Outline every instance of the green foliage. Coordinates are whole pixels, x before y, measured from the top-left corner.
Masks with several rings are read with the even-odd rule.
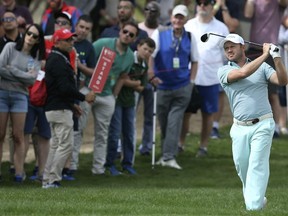
[[[209,156],[205,158],[195,158],[199,140],[199,135],[192,134],[187,137],[187,144],[184,152],[178,155],[177,160],[184,170],[176,170],[169,168],[156,166],[152,170],[151,157],[141,156],[137,153],[135,161],[135,168],[138,172],[138,176],[130,176],[126,174],[121,176],[113,177],[108,174],[104,176],[95,176],[91,175],[92,154],[82,154],[80,158],[80,168],[75,176],[77,180],[72,182],[62,182],[63,187],[56,189],[42,189],[40,183],[27,180],[22,184],[17,184],[12,181],[12,177],[8,173],[8,162],[2,165],[3,180],[0,184],[0,215],[190,215],[260,215],[288,215],[287,202],[288,185],[287,180],[287,136],[274,140],[270,158],[271,170],[270,180],[267,192],[268,204],[265,210],[257,212],[249,212],[245,210],[241,184],[234,167],[231,152],[231,141],[229,137],[229,128],[220,129],[222,136],[221,140],[211,140],[209,148]],[[27,164],[27,170],[33,170],[33,164]],[[157,145],[156,154],[158,160],[160,150]],[[116,165],[120,168],[120,162]]]

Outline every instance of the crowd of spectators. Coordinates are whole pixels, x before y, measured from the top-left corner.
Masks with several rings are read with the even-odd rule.
[[[220,85],[216,70],[227,62],[222,47],[218,46],[221,37],[211,37],[207,43],[200,40],[202,34],[212,32],[225,36],[231,33],[241,32],[241,15],[245,16],[245,22],[251,23],[250,36],[251,41],[261,43],[267,42],[281,45],[285,51],[287,28],[287,15],[284,11],[288,3],[283,1],[266,4],[261,0],[236,1],[230,0],[164,1],[146,1],[143,7],[139,1],[122,0],[116,1],[103,0],[91,1],[54,0],[40,1],[21,1],[21,5],[15,0],[2,0],[0,8],[1,23],[0,28],[0,66],[7,69],[1,69],[0,98],[5,101],[6,90],[3,82],[10,79],[7,71],[16,72],[8,67],[11,63],[6,54],[8,48],[15,52],[12,48],[31,43],[29,47],[33,47],[35,43],[40,46],[45,35],[46,55],[44,60],[42,50],[17,50],[32,56],[34,62],[33,70],[46,71],[46,77],[48,98],[44,107],[34,107],[29,101],[28,92],[24,91],[25,86],[20,89],[10,89],[24,96],[23,109],[4,109],[1,102],[0,115],[0,155],[1,160],[6,129],[8,126],[10,151],[10,172],[16,175],[14,181],[23,182],[25,178],[24,160],[29,144],[30,134],[34,135],[36,162],[34,172],[30,179],[43,181],[43,188],[60,187],[60,180],[75,180],[74,174],[79,168],[79,154],[89,115],[93,116],[94,129],[92,175],[101,175],[109,173],[113,176],[120,175],[125,172],[131,175],[138,174],[134,168],[136,149],[142,156],[150,156],[152,151],[153,119],[153,86],[157,88],[157,115],[160,128],[161,157],[156,164],[178,169],[183,169],[176,161],[178,153],[185,150],[185,140],[191,124],[190,116],[200,108],[202,121],[200,145],[195,157],[208,157],[208,144],[210,139],[221,139],[220,121],[223,113],[226,95]],[[273,109],[276,126],[274,138],[288,134],[286,126],[287,115],[286,89],[272,86],[269,90],[269,100]],[[102,92],[95,95],[89,88],[90,81],[103,47],[111,49],[116,55]],[[144,113],[143,132],[134,130],[134,125],[137,120],[137,108],[142,97],[144,102]],[[16,82],[24,82],[27,88],[37,77],[28,66],[28,58],[23,58],[18,69],[34,76],[28,83],[22,76]],[[33,24],[33,15],[35,7],[41,3],[46,4],[39,24]],[[251,60],[262,54],[262,50],[256,47],[248,46],[247,55]],[[135,13],[136,10],[144,12],[138,24]],[[116,158],[121,158],[122,171],[116,167]],[[136,133],[143,133],[139,145],[136,139]],[[11,115],[11,123],[8,122],[8,114]],[[267,58],[267,63],[274,63]],[[198,97],[193,96],[197,91]],[[67,82],[62,78],[67,77]]]

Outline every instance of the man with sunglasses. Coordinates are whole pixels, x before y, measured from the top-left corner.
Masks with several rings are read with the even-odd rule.
[[[6,43],[7,44],[9,42],[15,42],[22,38],[22,34],[20,33],[18,29],[18,25],[16,15],[12,12],[8,11],[6,12],[5,12],[1,18],[2,28],[3,26],[4,33],[3,37],[0,38],[0,53],[1,53]]]
[[[100,38],[110,37],[118,37],[119,33],[122,28],[122,27],[125,22],[133,20],[134,11],[134,7],[133,3],[129,0],[120,0],[117,8],[118,18],[119,23],[108,28],[104,29],[105,30],[101,33]],[[130,44],[130,48],[134,51],[137,49],[137,45],[141,39],[149,37],[148,36],[146,32],[140,29],[137,37],[135,41],[134,42]]]
[[[71,31],[74,32],[75,30],[75,26],[77,22],[77,21],[82,14],[82,12],[80,10],[73,6],[68,5],[63,1],[65,0],[47,0],[49,6],[45,11],[42,17],[42,20],[41,25],[45,35],[52,35],[56,30],[53,28],[55,27],[54,24],[56,19],[54,15],[60,12],[67,12],[71,17],[71,27],[72,27]]]
[[[113,113],[114,113],[116,98],[119,92],[113,92],[113,89],[119,76],[126,74],[130,71],[132,66],[134,62],[134,56],[132,51],[129,47],[130,44],[134,42],[137,37],[139,31],[137,23],[130,21],[123,24],[119,32],[118,37],[112,38],[103,38],[99,39],[95,42],[93,44],[97,59],[99,58],[102,48],[106,47],[110,49],[116,53],[116,56],[110,70],[102,92],[98,94],[92,106],[92,111],[94,119],[94,136],[95,134],[94,147],[93,162],[92,173],[95,175],[101,175],[105,173],[105,168],[104,166],[106,161],[107,145],[108,130]]]
[[[2,5],[0,5],[0,17],[2,17],[5,11],[10,11],[15,14],[16,18],[17,18],[18,26],[21,30],[25,31],[26,25],[29,25],[33,23],[33,19],[31,14],[28,8],[24,6],[20,5],[17,4],[16,0],[2,0]],[[3,36],[4,32],[2,27],[0,24],[0,36]]]
[[[55,20],[54,27],[55,31],[56,31],[62,28],[72,31],[72,15],[67,12],[58,12],[57,14],[56,12],[54,16]],[[50,53],[54,43],[52,36],[53,35],[46,35],[45,37],[45,41],[46,57]],[[72,49],[69,54],[70,56],[70,61],[73,68],[76,74],[77,66],[76,68],[77,53],[75,49]]]
[[[213,114],[218,111],[219,91],[220,84],[217,75],[217,69],[223,65],[226,59],[225,58],[223,50],[217,45],[220,41],[220,37],[212,37],[205,43],[200,40],[201,36],[206,33],[211,32],[221,35],[228,35],[229,33],[228,27],[222,22],[215,18],[213,12],[213,7],[215,3],[215,0],[197,0],[196,17],[191,19],[186,23],[185,27],[187,31],[191,32],[195,35],[199,54],[199,63],[195,83],[201,97],[201,103],[202,123],[200,145],[196,157],[204,157],[208,155],[208,145],[213,123]]]

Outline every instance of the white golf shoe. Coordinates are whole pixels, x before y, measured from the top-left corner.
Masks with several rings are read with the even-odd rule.
[[[263,205],[262,209],[264,209],[266,206],[268,201],[266,197],[264,197],[263,201]]]
[[[162,157],[154,164],[158,165],[162,165],[163,159],[163,157]]]
[[[173,168],[181,170],[182,169],[178,164],[175,159],[173,159],[166,161],[162,160],[162,164],[160,165]]]

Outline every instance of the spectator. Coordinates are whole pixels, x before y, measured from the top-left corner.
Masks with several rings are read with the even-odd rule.
[[[120,74],[129,72],[133,64],[133,60],[134,58],[133,53],[129,46],[132,42],[134,42],[138,33],[138,25],[132,21],[124,23],[121,27],[118,38],[102,38],[93,43],[93,46],[96,53],[96,58],[98,59],[100,55],[102,48],[106,47],[117,53],[113,64],[111,68],[103,90],[99,95],[98,93],[96,99],[92,106],[92,112],[94,120],[94,137],[95,135],[92,173],[95,175],[101,175],[105,173],[105,168],[104,166],[106,158],[107,148],[107,144],[108,130],[111,119],[115,109],[115,96],[118,96],[113,94],[113,89],[114,85]]]
[[[100,36],[100,38],[111,37],[118,37],[119,35],[120,30],[124,23],[135,20],[133,19],[134,9],[134,5],[132,1],[128,0],[119,0],[119,3],[117,7],[118,20],[119,22],[118,24],[105,29],[104,30]],[[134,51],[135,51],[140,40],[148,37],[147,32],[140,29],[139,30],[138,37],[130,44],[130,48]],[[119,150],[118,148],[119,156],[121,153],[121,140],[119,140]]]
[[[16,16],[13,12],[7,11],[8,12],[4,12],[3,16],[1,17],[1,21],[4,32],[4,34],[0,39],[0,53],[1,53],[5,45],[9,42],[15,42],[22,38],[22,34],[20,33],[18,29],[18,25]]]
[[[224,23],[228,28],[230,33],[235,33],[237,30],[239,26],[240,10],[240,6],[238,1],[228,0],[216,0],[216,3],[214,4],[213,11],[215,18]]]
[[[65,0],[47,0],[48,4],[48,7],[45,11],[42,17],[42,21],[41,25],[45,35],[52,35],[54,32],[54,25],[56,18],[55,19],[55,14],[61,12],[66,12],[71,15],[72,28],[72,32],[76,31],[75,30],[75,26],[78,19],[82,14],[82,12],[78,9],[76,7],[67,5],[64,1]]]
[[[14,181],[21,182],[25,180],[24,165],[24,150],[25,146],[24,139],[24,126],[26,115],[28,108],[28,86],[32,85],[36,79],[37,73],[36,68],[40,68],[40,62],[44,57],[44,38],[43,33],[39,26],[34,24],[27,28],[25,33],[22,39],[16,42],[10,42],[6,44],[0,56],[0,74],[1,78],[0,95],[1,99],[0,120],[0,162],[2,158],[2,147],[5,137],[8,118],[10,117],[12,125],[12,131],[15,151],[14,152],[14,156],[15,174]],[[33,62],[34,67],[29,67],[28,62]]]
[[[250,34],[250,40],[257,43],[262,44],[265,42],[269,42],[274,44],[278,44],[278,36],[284,10],[288,4],[286,0],[273,1],[259,0],[247,0],[245,4],[244,13],[246,18],[250,19],[251,23]],[[272,107],[274,120],[275,120],[276,124],[274,136],[275,138],[279,137],[280,130],[279,125],[279,114],[281,109],[277,92],[278,87],[272,83],[269,83],[269,100]],[[255,47],[249,46],[249,48],[247,51],[247,57],[253,60],[262,54],[262,49]],[[275,68],[273,58],[269,57],[265,61],[273,67]]]
[[[71,15],[67,12],[63,11],[65,12],[59,12],[55,13],[55,22],[54,27],[56,31],[62,28],[66,29],[70,31],[71,31],[72,27],[72,19]],[[74,71],[75,75],[78,74],[77,71],[77,52],[75,48],[73,47],[71,51],[69,53],[69,57],[70,63]],[[70,156],[69,156],[62,173],[62,180],[70,180],[68,181],[75,180],[75,178],[74,177],[70,175],[69,166],[70,168]],[[50,36],[45,36],[46,54],[47,58],[50,53],[54,44],[55,40],[54,42],[52,35],[48,35]],[[74,125],[73,123],[74,131],[78,131],[78,119],[79,118],[74,115],[73,116]],[[79,83],[76,79],[77,89]]]
[[[92,10],[90,14],[92,18],[93,22],[92,35],[92,40],[94,41],[99,38],[104,29],[112,26],[117,24],[118,23],[117,10],[118,12],[117,7],[119,4],[119,0],[97,0],[97,2],[95,6]]]
[[[78,105],[74,104],[75,100],[86,101],[91,103],[95,100],[95,95],[92,91],[85,95],[79,92],[76,86],[75,75],[69,60],[69,53],[73,48],[75,34],[71,33],[68,29],[63,28],[56,31],[53,35],[54,45],[50,54],[48,57],[45,68],[46,73],[47,97],[45,108],[47,119],[50,125],[52,137],[48,157],[45,168],[43,177],[42,186],[44,188],[56,188],[60,186],[60,182],[62,178],[62,171],[69,155],[71,154],[73,142],[73,122],[72,113],[74,112],[80,115],[81,111]]]
[[[0,17],[2,17],[5,11],[9,11],[14,13],[16,15],[18,24],[18,27],[21,33],[24,33],[25,29],[26,31],[26,26],[29,25],[33,23],[33,20],[28,8],[24,6],[18,5],[16,2],[16,0],[1,0],[2,4],[0,7]],[[2,26],[0,26],[0,36],[4,36],[2,35],[4,34]]]
[[[278,85],[287,85],[287,77],[285,67],[281,61],[280,52],[275,50],[276,46],[268,43],[263,43],[263,53],[253,61],[247,58],[245,54],[245,46],[243,38],[236,34],[230,34],[220,43],[224,50],[229,63],[218,70],[218,76],[223,87],[228,97],[232,114],[234,118],[234,123],[231,128],[230,133],[232,140],[232,150],[234,163],[239,177],[243,185],[243,194],[247,210],[260,210],[264,208],[267,202],[265,195],[269,178],[269,158],[275,124],[273,117],[272,110],[268,98],[268,81]],[[264,61],[268,58],[269,54],[273,57],[274,63],[276,67],[276,71]]]
[[[237,30],[239,26],[240,8],[239,3],[238,1],[228,0],[216,0],[216,2],[213,8],[215,16],[215,18],[219,20],[225,24],[228,28],[230,33],[235,33]],[[223,113],[225,100],[225,94],[223,89],[220,85],[219,88],[219,94],[218,111],[214,114],[213,119],[213,124],[212,131],[210,136],[212,139],[216,139],[220,138],[219,131],[219,123]]]
[[[151,38],[147,38],[140,41],[137,47],[137,51],[134,52],[134,63],[129,73],[129,77],[125,78],[120,77],[120,82],[123,82],[123,86],[119,94],[117,99],[114,113],[111,120],[109,128],[108,143],[108,151],[105,165],[109,170],[112,176],[116,176],[122,173],[117,170],[115,165],[115,161],[117,154],[118,141],[122,136],[123,156],[122,163],[121,163],[123,171],[127,172],[132,175],[134,175],[137,173],[133,167],[133,160],[135,152],[134,137],[134,127],[135,109],[135,100],[134,91],[140,92],[144,90],[144,87],[147,83],[147,79],[148,61],[155,48],[155,42]]]
[[[196,157],[200,157],[207,156],[208,150],[208,144],[213,122],[213,114],[218,111],[219,84],[219,80],[217,76],[217,68],[223,65],[225,60],[223,51],[220,47],[216,46],[219,43],[220,37],[212,37],[204,44],[200,39],[202,35],[208,32],[213,32],[222,35],[228,35],[229,33],[227,26],[215,18],[213,14],[213,8],[214,0],[197,0],[197,13],[196,17],[189,20],[185,26],[186,30],[195,34],[199,55],[199,65],[195,81],[198,91],[202,98],[201,103],[202,125],[201,132],[200,145]]]
[[[125,22],[133,20],[134,8],[134,7],[133,3],[129,0],[120,0],[117,9],[118,15],[118,19],[119,23],[118,24],[108,28],[104,29],[104,30],[100,36],[100,38],[111,37],[118,37],[120,30]],[[134,42],[130,45],[130,47],[133,51],[136,50],[137,46],[137,45],[141,39],[148,37],[147,33],[145,31],[141,30],[140,29],[138,36]]]
[[[156,44],[156,49],[153,54],[153,58],[151,62],[151,69],[153,67],[155,76],[163,82],[158,85],[157,100],[157,114],[161,131],[161,159],[155,164],[170,167],[177,169],[183,169],[178,164],[176,160],[176,156],[178,152],[178,142],[180,137],[180,133],[184,112],[189,103],[192,90],[192,86],[191,82],[195,79],[197,69],[198,55],[195,38],[183,28],[187,20],[188,12],[186,5],[178,5],[172,10],[171,21],[171,27],[155,30],[152,37]],[[191,62],[191,69],[189,69],[189,65]]]
[[[172,9],[173,9],[175,2],[175,0],[157,0],[160,6],[161,4],[160,11],[160,15],[159,20],[160,24],[166,26],[170,25]]]
[[[1,18],[2,26],[4,31],[4,35],[0,38],[0,53],[1,53],[5,45],[10,42],[16,42],[22,38],[23,34],[19,32],[18,27],[17,19],[15,14],[13,13],[14,12],[6,11]],[[14,147],[12,131],[11,121],[9,121],[9,140],[10,160],[10,170],[11,174],[15,174],[14,161],[13,156],[14,158]]]
[[[143,155],[150,155],[150,152],[152,148],[153,124],[153,92],[152,85],[148,82],[143,91],[139,93],[135,93],[136,97],[137,105],[137,110],[139,105],[141,98],[143,98],[144,108],[144,121],[142,135],[142,141],[139,147],[140,154]],[[160,5],[155,1],[150,1],[146,6],[144,10],[145,12],[145,20],[142,22],[138,24],[139,28],[145,31],[146,31],[149,36],[150,37],[157,28],[163,26],[158,24],[158,19],[160,15]],[[135,138],[137,133],[135,131]],[[136,143],[135,141],[135,145],[136,147]]]
[[[74,45],[75,49],[77,50],[78,56],[77,64],[78,68],[78,72],[77,76],[80,83],[79,87],[81,93],[85,94],[89,92],[89,87],[88,89],[89,82],[94,70],[96,63],[96,58],[94,49],[91,43],[86,39],[91,31],[93,23],[91,18],[87,15],[80,16],[75,28],[77,36]],[[78,120],[78,130],[74,132],[74,138],[72,155],[70,165],[70,173],[74,173],[78,169],[79,165],[79,156],[80,148],[82,144],[82,140],[85,127],[86,127],[90,111],[91,111],[91,104],[84,101],[79,104],[82,110],[82,113]]]
[[[79,9],[79,10],[83,12],[83,14],[90,14],[90,12],[92,9],[96,4],[99,0],[80,0],[82,1],[76,0],[65,0],[65,1],[68,5],[72,5]]]
[[[279,100],[281,107],[279,118],[280,133],[283,135],[288,135],[287,122],[287,97],[286,86],[282,86],[279,90],[278,94],[279,96]],[[288,65],[287,64],[288,60],[288,56],[287,52],[288,52],[287,46],[288,42],[288,6],[285,11],[285,15],[283,17],[282,23],[279,30],[279,35],[278,42],[281,47],[282,53],[280,54],[284,56],[284,62],[287,69]],[[285,58],[286,56],[286,60]]]

